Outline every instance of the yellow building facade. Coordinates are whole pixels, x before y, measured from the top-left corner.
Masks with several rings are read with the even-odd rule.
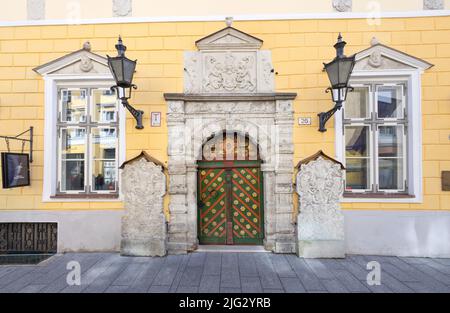
[[[330,13],[330,17],[313,18],[309,16],[302,18],[243,20],[235,19],[233,27],[263,41],[262,49],[271,51],[276,92],[298,93],[293,104],[294,113],[293,136],[293,167],[301,160],[321,150],[345,164],[346,160],[338,145],[343,144],[341,119],[334,117],[329,120],[326,132],[318,132],[318,113],[328,111],[333,105],[330,95],[324,91],[329,85],[328,77],[323,70],[323,63],[333,59],[335,52],[333,46],[340,31],[347,43],[346,55],[361,53],[375,44],[382,44],[398,54],[428,64],[419,70],[420,91],[413,85],[407,88],[414,89],[407,97],[415,97],[420,106],[418,124],[408,124],[408,132],[414,128],[418,129],[421,158],[418,181],[409,197],[355,197],[346,195],[341,203],[341,208],[349,218],[345,235],[352,240],[360,234],[368,238],[366,242],[356,240],[348,245],[348,253],[372,253],[407,255],[448,255],[450,193],[444,190],[443,173],[450,170],[450,12],[442,10],[437,14],[427,16],[419,14],[400,14],[396,17],[379,17],[375,20],[345,13]],[[44,166],[49,160],[44,155],[48,117],[45,105],[48,89],[43,76],[33,69],[80,50],[86,41],[90,43],[90,53],[106,57],[116,55],[114,47],[120,34],[127,48],[126,57],[138,60],[133,83],[138,86],[129,101],[134,107],[144,112],[144,129],[136,129],[134,120],[128,111],[119,106],[125,120],[118,144],[123,154],[115,159],[116,166],[144,151],[167,166],[169,142],[165,93],[182,93],[184,84],[184,51],[196,51],[196,41],[225,27],[222,20],[175,21],[133,21],[129,16],[127,21],[85,22],[75,25],[42,21],[33,25],[5,24],[0,27],[0,135],[15,136],[32,126],[34,130],[33,159],[30,170],[31,186],[0,190],[0,221],[9,222],[55,221],[64,215],[68,220],[62,223],[60,236],[66,243],[59,250],[117,250],[120,237],[120,217],[124,208],[123,197],[103,199],[77,197],[60,199],[45,196]],[[390,247],[386,246],[387,240],[369,247],[363,244],[376,239],[380,232],[396,225],[402,229],[404,235]],[[92,232],[92,236],[108,236],[113,233],[110,239],[95,244],[69,239],[63,224],[73,223],[69,231]],[[17,142],[0,140],[0,150],[21,152],[22,146]],[[90,226],[82,224],[92,217],[97,222],[107,215],[105,225]],[[151,126],[151,113],[161,113],[161,126]],[[166,196],[164,202],[167,219],[171,218],[169,207],[170,197]],[[347,180],[361,180],[357,174],[348,174]],[[353,76],[353,85],[363,84]],[[296,208],[298,199],[293,193],[293,203]],[[379,225],[385,222],[391,225],[386,229]],[[405,161],[405,170],[414,173],[406,167],[412,166]],[[403,239],[407,242],[405,250],[401,247]],[[423,242],[434,238],[436,242]],[[415,226],[426,230],[414,230]]]

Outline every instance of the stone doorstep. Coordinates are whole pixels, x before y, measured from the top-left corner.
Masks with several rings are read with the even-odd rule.
[[[255,246],[235,245],[199,245],[197,249],[192,252],[225,252],[250,253],[271,253],[271,251],[265,250],[263,246]]]

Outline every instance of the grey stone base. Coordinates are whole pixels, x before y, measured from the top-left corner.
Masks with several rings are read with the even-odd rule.
[[[167,254],[165,241],[157,239],[122,239],[121,244],[121,255],[128,256],[164,256]]]
[[[308,258],[345,258],[345,244],[344,240],[313,240],[309,241],[303,240],[298,240],[298,249],[297,253],[299,257]]]

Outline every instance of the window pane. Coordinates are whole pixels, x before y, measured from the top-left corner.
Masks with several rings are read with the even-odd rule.
[[[399,157],[403,156],[403,137],[404,139],[403,133],[404,129],[402,125],[395,126],[378,126],[378,157]]]
[[[93,128],[92,131],[92,153],[94,159],[115,159],[116,151],[117,133],[115,128]]]
[[[108,161],[98,160],[93,162],[93,190],[105,190],[114,191],[116,186],[116,161]]]
[[[354,157],[369,156],[370,152],[369,149],[370,145],[369,136],[369,126],[345,126],[345,134],[346,156],[349,157]]]
[[[93,90],[93,113],[92,120],[96,122],[106,123],[113,122],[117,120],[117,102],[115,92],[109,90],[100,90],[96,89],[98,90]]]
[[[403,118],[402,90],[402,86],[379,86],[377,90],[377,104],[378,108],[377,109],[379,118]]]
[[[61,120],[65,122],[77,123],[86,121],[87,94],[85,89],[73,90],[61,90]]]
[[[369,117],[369,93],[367,87],[355,87],[353,92],[348,92],[344,110],[345,114],[345,118],[365,118]]]
[[[84,159],[85,157],[86,130],[83,128],[66,128],[61,130],[61,156],[63,160],[66,159],[76,160],[77,159]]]
[[[379,161],[379,190],[403,190],[404,188],[403,158],[394,159],[390,159],[380,158]]]
[[[84,179],[84,160],[78,161],[64,161],[63,159],[61,166],[61,191],[83,191],[85,186]]]
[[[370,188],[369,184],[370,176],[369,159],[356,158],[354,159],[346,159],[346,190],[350,191],[353,190],[361,189],[365,190]]]

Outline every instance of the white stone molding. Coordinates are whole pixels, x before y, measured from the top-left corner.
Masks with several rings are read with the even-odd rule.
[[[424,0],[423,2],[423,6],[424,10],[443,10],[444,8],[444,0]]]
[[[297,176],[297,192],[299,196],[299,213],[297,218],[298,256],[308,258],[345,257],[344,232],[344,218],[339,203],[343,193],[344,187],[344,174],[340,164],[327,159],[322,156],[318,156],[317,158],[305,164],[301,164]]]
[[[45,0],[27,0],[27,16],[28,20],[41,20],[45,19]]]
[[[351,12],[352,10],[352,0],[332,0],[332,5],[334,9],[338,12]]]
[[[122,228],[121,255],[142,256],[164,256],[167,252],[167,232],[166,221],[163,210],[163,198],[166,192],[166,178],[162,166],[146,160],[143,156],[132,162],[128,163],[124,166],[121,174],[125,211],[122,220]]]
[[[128,17],[132,15],[132,0],[113,0],[112,11],[113,9],[113,16],[116,17]]]

